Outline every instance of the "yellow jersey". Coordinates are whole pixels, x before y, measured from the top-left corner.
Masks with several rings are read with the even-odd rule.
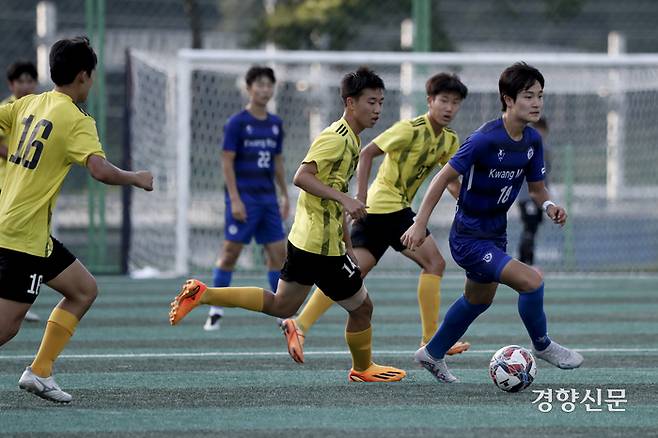
[[[6,172],[6,158],[0,156],[0,191],[4,183],[5,176]],[[14,95],[11,95],[0,102],[0,106],[8,104],[14,102],[16,99]],[[0,143],[5,143],[5,136],[4,132],[0,129]]]
[[[8,182],[0,193],[0,247],[43,257],[49,256],[52,251],[52,242],[50,238],[51,218],[61,186],[73,163],[84,166],[91,155],[105,156],[99,140],[94,119],[78,107],[68,95],[55,91],[26,96],[9,105],[0,106],[0,129],[6,133],[8,154],[6,178]]]
[[[345,247],[343,239],[343,205],[337,201],[321,198],[301,190],[297,204],[294,222],[289,235],[289,241],[296,247],[305,251],[321,255],[332,256],[339,256],[345,254]],[[315,139],[302,163],[308,163],[315,162],[318,170],[316,176],[322,183],[344,193],[348,192],[348,187],[357,165],[360,149],[360,140],[343,117],[327,128]]]
[[[409,207],[420,186],[432,170],[438,165],[445,165],[457,151],[459,147],[459,138],[455,132],[445,126],[437,136],[430,123],[429,116],[427,114],[408,120],[403,120],[398,122],[378,136],[373,141],[386,155],[378,171],[375,179],[369,188],[367,197],[368,213],[382,214],[395,212]]]

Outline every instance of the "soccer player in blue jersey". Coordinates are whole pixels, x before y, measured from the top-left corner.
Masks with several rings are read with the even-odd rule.
[[[273,71],[270,67],[254,66],[247,71],[245,78],[249,100],[245,109],[229,118],[224,128],[222,164],[225,183],[225,215],[224,242],[221,254],[213,271],[213,287],[230,287],[234,269],[243,247],[255,237],[257,243],[264,245],[267,261],[268,279],[271,290],[276,290],[280,272],[285,259],[285,232],[283,224],[289,213],[289,203],[282,151],[284,133],[281,119],[267,111],[267,105],[273,96],[276,79]],[[211,306],[204,329],[210,331],[219,329],[223,311],[222,307]],[[281,201],[279,205],[275,183],[281,193]]]
[[[448,163],[433,179],[420,207],[414,223],[401,238],[402,243],[411,251],[423,244],[430,215],[449,183],[463,175],[457,210],[450,233],[450,247],[453,258],[466,272],[465,293],[450,307],[439,329],[430,342],[415,353],[415,360],[442,382],[454,382],[458,380],[446,366],[444,355],[451,346],[462,337],[472,322],[491,305],[499,283],[506,284],[519,293],[518,311],[531,339],[536,356],[562,369],[578,368],[584,359],[579,353],[561,346],[549,338],[543,304],[544,285],[542,275],[527,265],[506,254],[507,212],[513,203],[525,179],[530,195],[554,223],[564,225],[567,218],[566,210],[551,201],[544,183],[544,166],[542,140],[537,131],[527,125],[540,119],[543,106],[544,77],[537,69],[524,63],[516,63],[503,71],[499,80],[499,90],[503,114],[501,118],[486,123],[472,134]]]

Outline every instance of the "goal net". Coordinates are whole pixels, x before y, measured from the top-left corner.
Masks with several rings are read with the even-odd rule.
[[[399,119],[426,112],[424,85],[427,77],[442,70],[458,73],[470,92],[452,126],[463,139],[484,122],[501,115],[496,83],[503,68],[520,60],[538,67],[545,76],[545,114],[551,130],[547,139],[552,160],[550,186],[556,200],[567,207],[570,219],[564,230],[545,222],[538,232],[536,263],[546,270],[565,271],[646,271],[658,269],[658,149],[655,144],[658,133],[654,110],[658,107],[658,55],[538,54],[335,52],[231,51],[181,50],[176,57],[133,51],[128,62],[131,80],[130,123],[133,168],[151,168],[155,175],[155,192],[133,191],[131,218],[132,231],[129,265],[132,271],[147,270],[163,274],[207,273],[212,268],[223,239],[224,205],[223,177],[220,164],[223,126],[227,118],[245,106],[244,74],[253,63],[273,66],[277,77],[277,90],[270,109],[283,118],[285,134],[284,153],[289,182],[315,135],[343,114],[338,86],[344,73],[366,64],[383,76],[386,86],[384,111],[377,126],[361,133],[362,146]],[[454,268],[446,242],[454,211],[454,200],[446,195],[431,218],[431,229],[450,268]],[[380,262],[384,272],[417,271],[417,267],[390,250]],[[509,213],[508,252],[515,256],[521,230],[518,212],[514,207]],[[262,252],[256,245],[243,253],[240,269],[262,270]],[[413,203],[416,209],[423,195],[422,189]],[[293,208],[297,189],[290,187]]]

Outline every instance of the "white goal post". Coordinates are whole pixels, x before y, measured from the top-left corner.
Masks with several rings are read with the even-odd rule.
[[[129,266],[134,270],[153,268],[159,273],[180,275],[211,270],[223,237],[223,187],[219,158],[223,124],[228,116],[240,110],[246,101],[241,91],[244,73],[252,64],[268,64],[276,70],[278,90],[271,108],[283,118],[286,132],[284,151],[289,176],[300,161],[313,136],[341,114],[342,108],[337,91],[341,75],[361,65],[369,65],[383,77],[387,88],[384,115],[376,127],[362,134],[363,145],[401,117],[410,117],[425,110],[424,85],[426,78],[439,71],[457,72],[470,90],[454,125],[462,140],[480,124],[500,114],[496,85],[502,68],[520,60],[540,68],[546,79],[546,113],[551,130],[549,141],[554,155],[553,188],[570,206],[584,228],[594,221],[601,208],[614,217],[604,224],[609,233],[629,217],[638,230],[624,250],[632,253],[634,242],[647,242],[652,246],[637,262],[619,263],[606,259],[597,260],[597,234],[575,228],[558,238],[551,230],[544,233],[549,243],[543,255],[548,269],[575,270],[655,269],[658,265],[658,251],[657,198],[658,177],[654,169],[658,158],[654,140],[658,135],[658,126],[653,119],[658,103],[658,55],[644,54],[522,53],[418,53],[392,52],[227,51],[183,49],[175,56],[132,51],[129,64],[132,89],[130,105],[133,167],[154,167],[156,188],[154,194],[134,193],[132,220],[133,227]],[[434,220],[442,251],[449,258],[443,238],[452,218],[452,203],[442,200]],[[621,241],[609,236],[609,248],[618,247]]]

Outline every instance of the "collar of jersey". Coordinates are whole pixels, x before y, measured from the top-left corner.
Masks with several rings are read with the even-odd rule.
[[[341,119],[339,119],[339,122],[344,123],[348,131],[348,132],[353,138],[356,142],[356,144],[360,146],[360,138],[354,134],[354,133],[351,127],[344,117],[341,117]]]
[[[434,131],[433,127],[429,118],[429,113],[427,112],[423,114],[424,118],[429,131],[432,137],[432,143],[441,137],[441,136],[444,132],[445,127],[441,129],[441,130],[437,135]]]

